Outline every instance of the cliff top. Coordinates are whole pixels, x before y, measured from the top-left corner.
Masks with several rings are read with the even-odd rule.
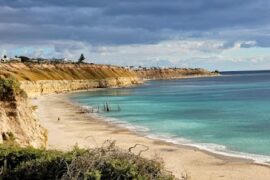
[[[27,80],[31,81],[44,80],[76,80],[101,79],[110,78],[125,77],[129,77],[136,76],[134,72],[120,67],[114,66],[105,65],[85,64],[55,64],[47,63],[49,64],[27,63],[0,63],[0,76],[6,77],[11,76],[21,81]]]
[[[149,69],[143,68],[138,70],[134,70],[122,67],[116,66],[107,65],[87,64],[81,64],[67,63],[63,64],[59,63],[41,63],[43,64],[35,63],[0,63],[0,76],[4,77],[11,76],[21,81],[26,81],[49,80],[97,80],[109,78],[128,77],[138,77],[143,78],[154,77],[161,78],[165,76],[168,77],[192,76],[193,75],[211,75],[215,74],[203,69],[198,68],[194,69],[186,68],[175,68],[163,69],[153,68]]]

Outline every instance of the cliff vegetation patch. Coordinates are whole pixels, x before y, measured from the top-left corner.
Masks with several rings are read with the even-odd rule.
[[[14,101],[16,96],[25,96],[26,98],[26,95],[24,91],[20,89],[20,83],[15,79],[11,77],[7,77],[9,78],[0,78],[0,101]]]

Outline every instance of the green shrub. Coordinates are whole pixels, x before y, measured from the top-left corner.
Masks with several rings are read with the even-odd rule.
[[[36,111],[38,108],[38,106],[36,105],[32,106],[31,105],[31,109],[34,111]]]
[[[164,170],[163,164],[157,161],[148,160],[127,151],[119,150],[113,143],[103,147],[92,149],[83,149],[75,148],[71,151],[67,152],[53,151],[42,150],[30,148],[24,148],[0,146],[0,167],[2,171],[0,169],[0,179],[29,179],[33,180],[38,179],[44,179],[48,180],[53,179],[67,179],[96,180],[115,179],[119,180],[134,179],[142,180],[147,179],[175,179],[172,175]]]
[[[7,77],[9,78],[0,78],[0,100],[3,101],[11,101],[15,100],[16,95],[17,96],[21,96],[26,97],[26,95],[24,91],[20,89],[20,85],[18,81],[15,79],[11,77]]]
[[[44,157],[49,158],[56,155],[63,154],[57,151],[46,151],[39,149],[35,149],[30,147],[28,148],[20,148],[16,146],[6,146],[2,145],[0,149],[0,167],[1,167],[5,164],[4,162],[6,161],[6,165],[4,166],[10,170],[12,170],[16,168],[19,164],[32,160],[38,159]]]

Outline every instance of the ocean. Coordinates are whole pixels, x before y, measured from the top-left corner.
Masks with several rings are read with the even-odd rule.
[[[249,71],[245,72],[224,72],[220,77],[199,78],[195,78],[175,80],[162,80],[148,81],[139,87],[127,88],[108,89],[96,91],[75,93],[70,95],[70,100],[90,109],[94,108],[95,114],[98,117],[125,127],[151,138],[160,139],[177,144],[181,144],[193,146],[206,150],[221,154],[233,156],[251,158],[259,162],[265,163],[270,162],[270,71]],[[103,111],[104,106],[107,102],[111,110],[110,112]]]

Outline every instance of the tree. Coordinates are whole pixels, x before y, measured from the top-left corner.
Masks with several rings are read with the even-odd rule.
[[[86,59],[85,58],[83,54],[81,54],[78,60],[78,63],[84,63],[82,62]]]
[[[19,56],[19,57],[21,60],[21,62],[26,62],[30,61],[30,58],[25,56]]]

